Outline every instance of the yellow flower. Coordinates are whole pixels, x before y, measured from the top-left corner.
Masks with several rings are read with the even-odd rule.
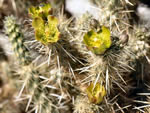
[[[103,54],[111,45],[111,43],[110,30],[104,26],[102,26],[100,30],[97,31],[91,30],[85,34],[83,38],[84,38],[83,40],[89,50],[90,50],[96,54]]]
[[[51,10],[51,5],[49,4],[41,4],[41,5],[37,7],[31,6],[33,7],[29,8],[29,12],[28,10],[30,17],[31,15],[31,18],[41,17],[42,19],[46,19],[49,14],[50,14]]]
[[[53,43],[58,41],[59,39],[60,33],[57,27],[58,25],[58,19],[55,17],[49,14],[51,10],[51,5],[49,4],[41,4],[41,5],[37,7],[33,7],[33,5],[30,9],[29,7],[29,14],[32,18],[33,19],[32,24],[33,27],[35,31],[35,36],[36,40],[37,40],[46,45],[50,43]]]
[[[35,30],[35,34],[36,40],[37,40],[46,45],[50,43],[53,43],[58,41],[59,39],[60,33],[57,28],[58,23],[58,19],[55,17],[49,15],[48,18],[48,23],[44,23],[44,20],[42,18],[38,17],[33,20],[32,25],[33,26]]]
[[[100,83],[96,83],[95,88],[93,83],[92,82],[88,87],[86,91],[90,102],[96,104],[98,104],[102,102],[105,95],[106,95],[106,91],[104,87],[104,85],[103,87]]]

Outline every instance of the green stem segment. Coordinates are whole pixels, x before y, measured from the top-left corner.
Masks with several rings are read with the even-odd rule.
[[[8,36],[12,44],[13,49],[16,55],[19,60],[20,63],[24,65],[28,65],[30,62],[29,52],[27,48],[25,47],[24,43],[24,39],[23,39],[24,37],[20,29],[21,29],[19,25],[19,24],[16,23],[16,21],[15,17],[11,16],[7,16],[9,17],[6,17],[4,22],[5,30],[6,34],[8,34]]]

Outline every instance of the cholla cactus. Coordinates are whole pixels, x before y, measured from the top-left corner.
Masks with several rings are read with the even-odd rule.
[[[123,92],[128,92],[129,87],[131,87],[129,83],[128,85],[128,80],[130,73],[134,70],[137,58],[136,55],[137,52],[133,50],[133,45],[138,42],[139,44],[139,39],[137,39],[137,34],[136,36],[134,29],[130,30],[135,33],[128,35],[132,32],[126,30],[126,28],[130,28],[131,26],[128,17],[130,14],[124,6],[128,4],[126,1],[118,2],[116,1],[108,1],[107,0],[103,2],[99,1],[96,2],[100,5],[101,12],[102,10],[101,15],[99,18],[98,26],[105,26],[103,25],[110,26],[107,28],[110,28],[111,32],[111,40],[112,42],[106,50],[102,52],[104,54],[102,55],[98,55],[93,53],[89,51],[86,47],[88,44],[82,42],[85,42],[85,38],[82,37],[87,36],[86,33],[92,29],[93,31],[98,27],[96,26],[91,26],[92,20],[93,20],[92,16],[85,15],[81,18],[80,18],[76,21],[76,25],[72,28],[70,28],[73,32],[72,34],[75,38],[71,40],[71,41],[80,53],[84,55],[87,63],[84,65],[85,67],[80,68],[81,73],[87,74],[87,77],[82,80],[86,80],[86,83],[93,81],[95,84],[99,82],[106,85],[104,85],[107,92],[107,95],[110,95],[110,92],[115,92],[116,89],[121,89],[120,93]],[[145,49],[145,45],[140,42],[140,46],[142,45],[144,46],[138,48]],[[146,48],[147,48],[145,52],[148,51],[148,45],[146,44]],[[118,9],[116,8],[120,7],[123,9]],[[117,7],[116,6],[115,8],[115,4],[117,2]],[[128,12],[123,12],[126,10]],[[121,14],[118,12],[122,12]],[[144,55],[140,55],[138,56],[142,56]]]
[[[126,6],[131,3],[124,0],[119,1],[117,0],[107,0],[103,1],[94,0],[98,5],[100,13],[97,20],[96,20],[88,13],[77,19],[76,20],[63,18],[63,16],[58,14],[52,8],[50,4],[45,4],[35,7],[32,6],[29,10],[29,14],[32,19],[32,28],[34,28],[35,37],[34,35],[29,39],[25,39],[31,44],[27,44],[29,51],[24,44],[24,38],[19,27],[16,23],[14,17],[7,17],[5,24],[6,32],[9,36],[16,55],[24,65],[19,65],[18,71],[19,79],[23,84],[16,99],[19,100],[28,99],[26,106],[26,111],[31,111],[46,113],[52,113],[64,111],[69,112],[70,108],[75,113],[83,113],[112,112],[120,110],[124,112],[122,107],[126,104],[119,105],[116,103],[120,101],[118,95],[128,93],[132,85],[129,80],[130,78],[130,74],[135,68],[136,64],[136,60],[144,56],[149,60],[147,56],[149,49],[148,39],[149,35],[145,35],[149,31],[142,31],[141,28],[136,26],[132,28],[129,20],[130,14]],[[30,60],[32,56],[28,56],[30,51],[37,54],[36,58],[34,60]]]
[[[25,65],[28,64],[31,59],[29,58],[29,54],[28,50],[24,44],[23,41],[24,43],[23,39],[24,41],[23,37],[23,33],[22,35],[20,28],[21,29],[19,25],[17,24],[16,23],[16,19],[12,16],[8,16],[5,21],[4,20],[6,35],[7,33],[9,37],[12,44],[12,47],[17,57],[18,59],[19,57],[20,63],[21,63]]]
[[[39,76],[40,75],[32,66],[32,64],[28,64],[27,62],[30,62],[30,56],[27,56],[29,51],[28,52],[26,48],[23,44],[23,36],[21,32],[20,31],[19,25],[16,24],[16,21],[14,17],[12,15],[11,17],[7,17],[5,21],[5,25],[6,33],[9,35],[10,39],[11,42],[14,47],[14,51],[15,51],[17,57],[19,57],[21,65],[22,63],[25,64],[20,66],[21,70],[19,74],[22,76],[21,80],[23,80],[23,85],[21,89],[17,98],[17,99],[21,99],[21,96],[24,91],[25,88],[27,88],[25,97],[28,99],[29,99],[26,109],[27,111],[31,103],[34,105],[33,110],[37,112],[44,112],[46,113],[51,112],[51,106],[50,101],[46,95],[47,95],[44,86],[39,82],[41,82]]]
[[[76,99],[74,105],[74,113],[93,113],[98,112],[98,106],[95,105],[90,103],[88,99],[88,98],[85,97],[81,95],[79,95]]]
[[[48,113],[52,111],[52,104],[47,94],[48,92],[45,88],[43,84],[42,85],[41,81],[39,77],[40,75],[35,69],[34,71],[34,67],[30,66],[26,66],[22,68],[22,73],[21,71],[22,79],[24,76],[25,80],[24,78],[23,80],[23,84],[18,96],[17,95],[17,100],[18,100],[25,97],[26,98],[28,99],[28,103],[26,107],[26,111],[28,111],[31,105],[32,106],[33,106],[32,110],[37,112],[41,112]],[[22,94],[25,89],[26,94]]]

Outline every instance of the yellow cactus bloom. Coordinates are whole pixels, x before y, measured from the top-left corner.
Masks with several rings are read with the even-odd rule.
[[[99,31],[97,31],[91,30],[85,34],[83,38],[84,38],[83,40],[86,45],[88,48],[90,50],[96,54],[103,54],[111,45],[111,43],[110,30],[104,26],[103,25]]]
[[[48,18],[48,23],[44,23],[44,20],[42,18],[38,17],[33,20],[32,25],[33,26],[35,30],[35,34],[36,40],[37,40],[46,45],[50,43],[53,43],[58,41],[59,39],[60,33],[57,28],[58,23],[58,19],[55,17],[49,15]]]
[[[51,5],[49,4],[41,4],[41,5],[37,7],[33,7],[33,5],[30,9],[29,7],[29,14],[33,20],[32,23],[32,27],[34,28],[35,32],[35,36],[36,40],[37,40],[46,45],[50,43],[53,43],[58,41],[60,34],[60,33],[57,27],[58,25],[58,19],[55,17],[49,14],[49,13],[51,10]]]
[[[96,104],[100,104],[103,100],[104,96],[106,95],[106,91],[104,87],[104,85],[103,87],[100,83],[96,83],[95,88],[93,83],[92,82],[88,87],[86,91],[90,102]]]
[[[32,18],[41,17],[42,19],[46,19],[49,14],[51,11],[51,5],[49,4],[41,4],[41,5],[36,7],[32,6],[33,7],[29,8],[29,14],[31,17]]]

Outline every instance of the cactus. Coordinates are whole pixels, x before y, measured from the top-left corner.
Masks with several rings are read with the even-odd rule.
[[[12,68],[17,74],[16,80],[22,81],[16,84],[16,88],[18,91],[17,100],[26,105],[26,112],[47,113],[57,113],[70,112],[77,113],[120,112],[128,112],[131,108],[135,107],[132,98],[128,97],[134,85],[138,83],[139,78],[134,78],[131,73],[135,72],[137,65],[137,61],[145,57],[149,63],[148,53],[150,48],[149,45],[149,31],[137,25],[132,26],[130,23],[130,12],[127,6],[133,4],[124,0],[119,1],[117,0],[109,0],[103,1],[93,0],[97,5],[100,11],[100,15],[98,21],[93,17],[88,12],[81,17],[74,20],[73,18],[67,19],[61,14],[59,10],[54,8],[49,4],[41,4],[38,6],[31,6],[28,11],[31,21],[28,21],[33,29],[29,31],[22,32],[20,25],[18,24],[13,16],[6,17],[4,22],[5,26],[5,30],[11,42],[15,55],[15,60],[19,62],[19,64],[10,62],[13,67],[17,67],[17,69]],[[131,104],[130,109],[125,109],[128,103],[126,102],[124,98],[131,98],[128,99]],[[19,87],[21,83],[23,87]],[[24,99],[27,101],[20,101]],[[33,53],[35,57],[32,57]]]
[[[90,103],[87,98],[81,95],[79,95],[76,99],[74,105],[75,103],[74,108],[74,113],[93,113],[98,112],[98,106],[94,105],[95,104],[90,104]]]
[[[12,16],[9,17],[7,17],[5,21],[5,27],[6,33],[7,33],[9,37],[13,47],[14,47],[14,52],[15,50],[16,57],[19,57],[21,66],[21,73],[17,73],[21,76],[22,76],[21,80],[24,80],[23,85],[21,89],[17,98],[18,99],[20,99],[22,94],[23,93],[25,88],[26,88],[27,95],[26,96],[27,100],[29,98],[28,104],[27,105],[26,110],[28,110],[30,104],[32,103],[34,106],[32,110],[36,111],[37,112],[42,112],[40,111],[47,113],[51,111],[51,107],[50,100],[48,100],[48,98],[45,93],[48,91],[45,91],[44,86],[39,82],[41,82],[39,77],[39,73],[35,70],[33,69],[35,68],[31,66],[33,65],[28,63],[31,63],[30,58],[31,60],[30,56],[27,56],[29,52],[26,48],[23,43],[23,35],[20,31],[19,25],[16,24],[16,21],[14,17]]]
[[[16,24],[16,19],[12,16],[8,16],[4,22],[5,24],[5,30],[7,35],[8,33],[8,36],[13,46],[12,46],[15,53],[17,57],[20,61],[20,63],[25,64],[23,65],[27,65],[29,63],[30,59],[28,54],[29,54],[27,47],[26,47],[23,42],[24,38],[23,40],[23,35],[20,30],[20,28],[18,24]]]

